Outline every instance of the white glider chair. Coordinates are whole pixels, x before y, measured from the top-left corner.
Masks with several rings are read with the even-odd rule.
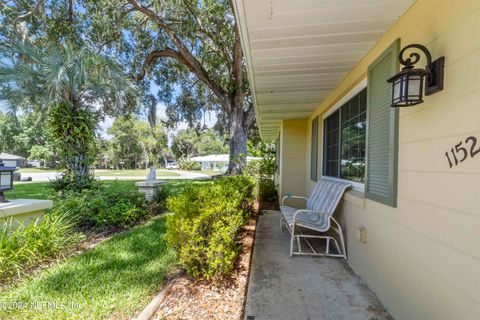
[[[346,189],[352,186],[350,183],[328,178],[321,178],[317,183],[310,197],[309,198],[287,194],[282,198],[280,227],[283,232],[283,225],[291,232],[290,255],[305,255],[326,256],[347,258],[344,239],[342,229],[340,225],[332,216]],[[307,209],[298,209],[283,205],[287,199],[305,199],[307,202]],[[309,241],[310,238],[325,239],[326,241],[325,252],[317,252]],[[301,246],[301,241],[302,237],[312,252],[303,252]],[[340,247],[335,237],[326,234],[331,228],[338,236],[340,243]],[[336,247],[336,252],[332,254],[330,246],[332,242]],[[294,239],[297,243],[297,251],[294,251]]]

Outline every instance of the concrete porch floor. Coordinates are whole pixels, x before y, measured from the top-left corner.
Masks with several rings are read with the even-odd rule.
[[[289,258],[289,242],[290,236],[288,230],[281,232],[279,225],[280,213],[275,211],[266,211],[259,219],[257,227],[247,298],[245,314],[245,319],[264,320],[270,319],[274,320],[334,320],[393,319],[366,285],[359,276],[355,275],[343,259],[335,258],[296,256]]]

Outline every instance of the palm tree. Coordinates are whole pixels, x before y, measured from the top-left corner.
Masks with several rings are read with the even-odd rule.
[[[0,60],[0,100],[7,102],[10,107],[15,108],[20,105],[40,107],[42,113],[48,116],[50,127],[58,148],[62,154],[63,163],[66,169],[66,173],[80,183],[89,179],[89,172],[88,167],[93,158],[94,139],[97,116],[123,114],[133,111],[138,103],[138,90],[132,79],[126,76],[121,67],[113,61],[100,56],[85,48],[78,48],[71,45],[52,44],[46,49],[35,46],[28,42],[17,42],[10,50],[13,62],[9,62],[4,59]]]

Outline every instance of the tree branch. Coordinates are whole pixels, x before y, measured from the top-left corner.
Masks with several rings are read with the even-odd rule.
[[[196,10],[190,6],[189,0],[184,0],[183,2],[188,11],[196,23],[199,32],[203,33],[205,35],[212,41],[212,46],[201,39],[200,39],[204,45],[208,46],[216,50],[221,54],[222,54],[226,61],[233,61],[232,57],[226,49],[223,43],[217,43],[215,35],[211,32],[204,28],[204,24],[200,18],[198,12],[194,11]]]
[[[15,20],[24,20],[28,18],[37,12],[39,12],[43,15],[45,11],[45,7],[44,0],[38,0],[35,4],[31,10],[23,14],[17,16]]]
[[[177,49],[177,54],[173,57],[183,64],[212,90],[224,104],[228,104],[227,91],[219,84],[214,81],[203,66],[193,55],[188,49],[180,38],[176,34],[174,30],[167,24],[163,20],[160,16],[148,8],[143,6],[136,0],[128,0],[131,5],[139,12],[147,16],[158,25],[157,26],[166,33]],[[158,57],[153,57],[153,61]]]
[[[149,53],[147,57],[146,57],[144,61],[140,72],[134,76],[134,80],[138,81],[142,80],[147,75],[148,71],[153,63],[159,58],[165,57],[169,57],[174,59],[184,64],[184,62],[182,58],[177,51],[174,50],[170,48],[167,48],[163,50],[155,50]]]

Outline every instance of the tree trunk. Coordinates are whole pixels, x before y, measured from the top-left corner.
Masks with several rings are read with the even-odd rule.
[[[70,172],[75,180],[77,186],[83,186],[89,182],[90,176],[89,167],[87,163],[88,159],[86,155],[82,154],[77,154],[79,155],[66,157],[67,172]]]
[[[227,173],[233,175],[237,174],[241,174],[245,168],[246,164],[247,156],[247,130],[244,121],[243,108],[239,106],[232,108],[231,118],[230,141],[230,159],[228,168]]]
[[[68,19],[70,24],[72,25],[73,23],[73,0],[69,0],[68,7],[68,14],[69,18]]]

